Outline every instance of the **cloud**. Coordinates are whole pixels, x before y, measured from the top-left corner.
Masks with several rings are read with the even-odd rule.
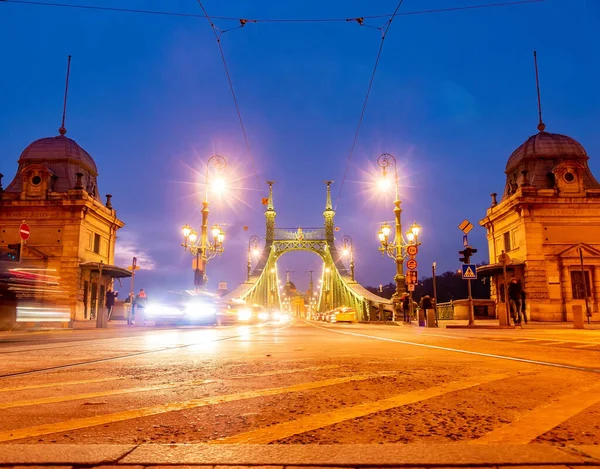
[[[130,232],[119,233],[115,249],[115,264],[123,266],[127,266],[131,265],[133,256],[137,258],[137,264],[140,268],[140,270],[154,270],[156,266],[154,259],[146,252],[140,249],[140,244],[138,240],[138,236],[134,233]]]

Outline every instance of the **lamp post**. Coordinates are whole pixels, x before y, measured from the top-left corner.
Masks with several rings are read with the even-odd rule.
[[[195,259],[193,265],[195,273],[194,278],[194,283],[197,290],[206,287],[206,265],[208,261],[218,255],[222,254],[224,250],[223,245],[225,234],[219,225],[215,225],[210,229],[214,240],[209,243],[208,236],[208,224],[209,204],[208,200],[209,170],[212,165],[219,176],[227,165],[225,158],[219,155],[214,155],[209,158],[206,165],[205,186],[204,199],[202,203],[202,222],[200,235],[187,224],[183,226],[182,231],[184,239],[182,245]],[[214,189],[221,192],[224,188],[224,181],[221,177],[217,177],[213,183]]]
[[[260,238],[256,235],[252,235],[249,239],[248,249],[247,268],[247,281],[251,280],[250,279],[251,269],[251,256],[258,257],[260,251],[258,245]]]
[[[352,238],[348,235],[342,236],[342,255],[345,257],[349,257],[351,281],[355,281],[354,268],[353,247],[353,243]]]
[[[378,165],[382,168],[382,178],[379,183],[379,187],[384,190],[390,187],[390,180],[387,173],[388,167],[393,166],[394,174],[393,184],[395,189],[394,211],[395,219],[395,233],[394,240],[390,242],[391,227],[387,222],[382,225],[378,233],[378,237],[381,245],[379,249],[383,256],[386,254],[395,260],[396,264],[396,274],[394,278],[396,285],[396,307],[393,308],[393,321],[395,321],[396,312],[396,308],[400,301],[401,294],[405,292],[405,276],[403,268],[404,261],[407,255],[406,248],[411,245],[417,246],[421,244],[418,238],[421,227],[414,222],[406,234],[406,240],[402,237],[401,210],[398,190],[398,175],[396,159],[392,154],[384,153],[379,156],[377,160]],[[409,293],[409,302],[410,320],[413,314],[413,310],[412,289]]]

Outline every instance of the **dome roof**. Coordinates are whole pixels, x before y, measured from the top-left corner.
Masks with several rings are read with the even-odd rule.
[[[508,173],[521,165],[528,160],[552,159],[555,160],[586,160],[589,158],[585,150],[581,144],[572,138],[564,135],[551,133],[542,131],[530,137],[520,146],[514,151],[508,160],[505,171]]]
[[[42,138],[31,143],[22,153],[18,161],[20,165],[27,163],[32,163],[36,162],[43,163],[51,163],[57,160],[68,160],[68,162],[77,164],[88,171],[95,177],[98,173],[96,165],[92,157],[73,140],[61,135],[61,136]]]
[[[78,181],[78,174],[81,173],[81,185],[91,196],[99,200],[99,193],[97,185],[98,170],[93,158],[73,140],[64,136],[66,129],[60,128],[61,136],[44,138],[34,141],[22,152],[18,161],[19,168],[13,180],[6,189],[5,193],[19,193],[24,189],[23,178],[30,168],[34,168],[39,165],[44,167],[51,173],[52,181],[48,188],[52,192],[63,193],[75,188]]]

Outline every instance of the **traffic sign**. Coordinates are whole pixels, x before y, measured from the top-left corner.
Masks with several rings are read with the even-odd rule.
[[[461,231],[466,234],[472,230],[474,226],[466,219],[458,226]]]
[[[414,259],[409,259],[406,264],[408,269],[413,270],[417,268],[418,264],[416,260]]]
[[[477,279],[476,265],[474,264],[462,264],[462,278],[465,279],[469,280],[473,280]]]
[[[499,262],[503,264],[507,265],[511,263],[511,259],[509,255],[503,252],[499,257]]]
[[[136,270],[134,271],[140,270],[140,266],[136,265],[132,265],[134,266],[127,266],[127,270],[132,271]]]
[[[418,246],[416,245],[409,245],[408,247],[407,245],[406,251],[409,256],[416,256],[418,253]]]
[[[30,236],[30,229],[27,223],[22,223],[20,226],[19,230],[20,238],[24,241],[28,240]]]
[[[408,287],[408,291],[415,291],[415,284],[409,284]]]
[[[464,235],[463,236],[463,247],[465,247],[465,249],[468,245],[468,238],[466,234]]]
[[[409,270],[408,272],[407,270],[405,277],[405,281],[407,285],[416,284],[418,280],[418,272],[415,270]]]

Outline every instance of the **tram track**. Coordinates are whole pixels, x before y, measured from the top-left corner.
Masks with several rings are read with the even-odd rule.
[[[544,366],[572,370],[600,374],[600,368],[596,368],[537,360],[502,354],[495,354],[463,349],[456,347],[447,347],[422,343],[399,339],[337,329],[330,327],[324,327],[316,325],[306,321],[310,326],[330,332],[358,337],[362,338],[382,341],[423,348],[448,352],[479,356],[485,358],[495,359],[518,362],[527,364]]]
[[[92,344],[100,342],[115,341],[137,337],[141,337],[141,335],[137,335],[129,335],[94,339],[90,339],[85,337],[77,338],[68,341],[64,341],[61,343],[67,342],[67,344],[61,345],[53,345],[49,344],[45,347],[25,348],[17,350],[0,350],[0,355],[4,355],[20,353],[44,351],[49,350],[54,350],[77,347],[83,343],[88,344]],[[170,328],[166,329],[157,329],[156,331],[166,332],[171,331],[196,331],[199,329],[185,329],[183,330],[175,328]],[[210,330],[214,330],[211,327]]]
[[[200,345],[205,344],[206,340],[185,344],[181,344],[173,346],[150,350],[129,353],[116,356],[81,361],[79,362],[52,366],[31,370],[19,371],[0,375],[0,379],[4,379],[42,373],[83,366],[119,360],[151,354],[183,349]],[[269,329],[268,331],[260,330],[248,333],[241,333],[231,336],[223,337],[210,340],[210,342],[220,342],[237,339],[243,337],[258,335],[268,332],[277,331],[289,327],[293,322],[282,327]],[[102,340],[111,340],[120,338],[112,338],[110,339],[99,339]]]

